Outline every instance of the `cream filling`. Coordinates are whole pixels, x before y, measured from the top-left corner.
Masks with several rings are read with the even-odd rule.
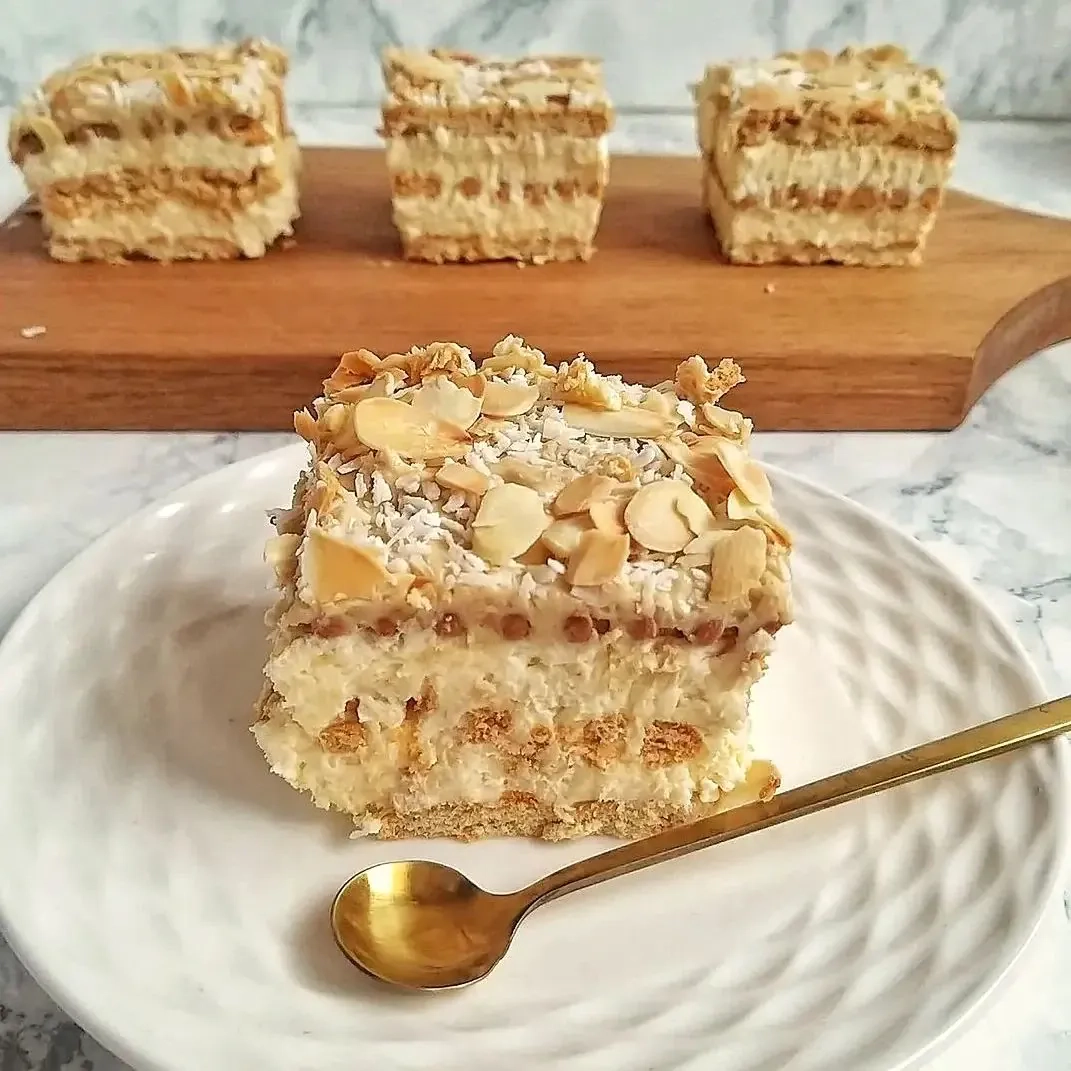
[[[367,743],[354,755],[328,753],[296,723],[277,712],[254,726],[254,733],[274,772],[299,789],[309,791],[316,805],[359,816],[371,806],[389,807],[406,813],[451,803],[497,804],[505,791],[532,793],[541,804],[564,809],[581,802],[601,800],[667,803],[687,808],[697,800],[712,802],[744,780],[751,759],[746,726],[716,729],[704,734],[704,750],[693,760],[653,769],[637,758],[643,732],[634,720],[628,739],[628,758],[601,770],[552,744],[536,763],[511,761],[491,744],[458,743],[452,738],[425,749],[431,764],[425,773],[404,775],[402,759],[389,733],[370,733]]]
[[[493,192],[501,182],[552,184],[561,179],[592,175],[605,184],[608,178],[609,158],[606,137],[586,138],[539,134],[475,136],[461,135],[439,128],[435,132],[386,139],[386,158],[390,174],[409,173],[439,176],[445,189],[471,177],[479,178]]]
[[[341,714],[349,699],[359,699],[359,721],[372,727],[397,728],[405,718],[407,699],[423,696],[428,685],[434,692],[434,708],[422,721],[429,739],[452,732],[467,712],[481,708],[510,711],[518,741],[526,740],[532,729],[627,712],[645,722],[657,719],[683,721],[700,726],[722,724],[738,728],[746,716],[742,691],[761,675],[760,661],[745,656],[767,651],[771,638],[760,630],[724,657],[714,658],[711,647],[663,641],[629,641],[616,632],[583,644],[533,639],[505,642],[494,629],[480,628],[463,637],[442,639],[431,629],[417,629],[387,638],[361,631],[334,638],[299,637],[270,657],[265,671],[288,713],[305,730],[314,736]]]
[[[842,148],[818,149],[789,145],[771,140],[757,146],[738,148],[730,146],[723,135],[717,147],[715,157],[718,172],[730,198],[734,200],[749,196],[764,199],[769,193],[795,185],[805,189],[821,192],[832,189],[850,191],[863,187],[886,191],[906,191],[912,199],[929,189],[945,187],[951,170],[951,159],[922,153],[915,150],[873,145],[847,146]]]
[[[771,242],[784,246],[804,244],[825,248],[852,245],[864,245],[872,248],[921,242],[932,227],[937,215],[933,210],[915,207],[900,210],[882,209],[866,212],[832,212],[820,209],[770,209],[761,207],[739,210],[726,201],[716,180],[708,174],[706,178],[707,205],[721,240],[732,246]]]
[[[130,211],[106,207],[69,219],[51,217],[47,220],[50,237],[60,241],[91,242],[101,241],[120,242],[125,249],[134,252],[168,243],[178,243],[194,239],[216,239],[234,242],[245,256],[261,256],[276,238],[290,231],[292,221],[298,216],[298,193],[296,181],[288,180],[279,191],[236,211],[225,213],[218,208],[198,208],[182,202],[163,199],[150,211]]]
[[[278,156],[279,143],[260,146],[249,146],[211,134],[188,132],[180,135],[164,134],[150,138],[143,137],[116,139],[93,137],[85,144],[66,144],[26,158],[21,166],[28,188],[35,191],[57,181],[128,169],[138,170],[198,168],[241,171],[250,174],[254,169],[274,163]]]
[[[580,196],[568,202],[551,193],[542,205],[533,205],[524,200],[521,190],[516,190],[508,202],[500,202],[495,195],[467,197],[451,189],[434,199],[418,197],[394,199],[393,218],[400,233],[406,238],[437,237],[465,238],[477,235],[502,241],[527,242],[536,236],[553,240],[567,238],[586,244],[594,238],[602,208],[601,199]]]

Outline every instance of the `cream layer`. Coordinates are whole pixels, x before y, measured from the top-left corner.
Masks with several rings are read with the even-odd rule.
[[[514,188],[509,200],[502,201],[492,194],[467,197],[451,187],[435,198],[415,197],[394,198],[393,219],[398,230],[406,239],[426,236],[465,238],[474,235],[490,235],[500,239],[522,242],[534,235],[551,239],[576,238],[583,242],[590,241],[596,231],[602,208],[601,198],[577,197],[566,201],[554,193],[548,194],[543,204],[537,206],[525,201],[521,188]]]
[[[770,209],[761,207],[739,210],[727,202],[717,180],[708,173],[705,179],[707,205],[721,240],[733,246],[755,242],[776,242],[785,246],[804,243],[821,247],[862,244],[874,247],[919,242],[932,228],[936,215],[935,210],[914,206],[903,209],[881,209],[864,212],[832,212],[821,209]]]
[[[606,184],[609,171],[609,158],[606,137],[582,138],[534,133],[512,136],[466,136],[437,128],[435,132],[386,139],[387,166],[391,174],[411,173],[439,176],[444,188],[451,188],[467,178],[477,178],[494,192],[503,181],[513,184],[542,183],[551,186],[558,180],[578,177]]]
[[[716,149],[714,159],[721,180],[731,200],[753,197],[764,199],[770,192],[794,186],[819,192],[830,190],[851,191],[862,187],[886,191],[903,190],[913,199],[930,189],[943,188],[948,180],[952,165],[951,156],[937,156],[906,149],[867,145],[830,149],[818,149],[789,145],[771,140],[757,146],[738,148],[726,145],[724,135]]]
[[[100,209],[87,208],[85,214],[69,219],[50,217],[47,221],[49,233],[53,239],[93,242],[103,240],[121,243],[127,249],[135,252],[159,243],[178,242],[193,238],[212,239],[234,242],[245,256],[260,257],[279,235],[289,232],[291,223],[298,215],[297,183],[290,180],[278,191],[237,211],[223,212],[217,207],[202,209],[180,201],[162,199],[151,211],[127,211],[114,208],[114,200],[102,199]]]
[[[601,770],[553,742],[532,762],[512,758],[494,743],[460,743],[456,737],[427,733],[420,744],[424,765],[407,771],[408,752],[398,733],[381,730],[369,732],[359,751],[351,754],[327,753],[318,741],[280,709],[269,710],[269,715],[252,729],[274,772],[295,787],[309,792],[317,805],[359,816],[369,807],[386,806],[402,811],[421,811],[445,803],[498,803],[506,791],[532,793],[540,803],[567,810],[571,805],[592,800],[653,801],[689,807],[697,800],[711,802],[744,780],[751,759],[746,723],[736,728],[716,728],[703,733],[703,749],[692,760],[651,768],[639,758],[644,732],[639,719],[629,719],[624,758]]]
[[[329,638],[302,636],[273,653],[265,671],[289,715],[314,736],[341,714],[349,700],[358,698],[361,723],[396,728],[405,718],[407,700],[434,691],[434,709],[423,718],[428,736],[451,732],[468,712],[481,708],[510,711],[520,739],[527,739],[532,729],[628,712],[645,722],[658,719],[740,727],[746,715],[742,691],[761,676],[760,656],[772,646],[770,636],[761,630],[719,658],[712,647],[662,639],[636,642],[613,632],[584,643],[529,639],[507,642],[494,630],[483,626],[462,637],[441,638],[431,629],[418,629],[383,638],[367,630]]]
[[[270,165],[282,156],[296,155],[296,144],[292,138],[272,145],[250,146],[212,134],[189,133],[179,134],[163,134],[149,138],[112,139],[92,136],[86,144],[67,144],[26,157],[21,167],[27,184],[32,192],[62,179],[80,179],[90,175],[128,169],[140,170],[198,168],[251,172],[257,168]],[[278,151],[285,145],[284,154]]]

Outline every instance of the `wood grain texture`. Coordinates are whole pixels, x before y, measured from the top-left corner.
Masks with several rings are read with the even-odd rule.
[[[383,353],[432,340],[458,340],[482,353],[507,332],[520,333],[557,361],[584,350],[602,369],[651,383],[666,377],[684,355],[737,356],[749,379],[731,398],[764,429],[937,429],[955,426],[985,389],[1008,368],[1045,345],[1071,336],[1071,225],[955,194],[949,196],[933,236],[926,264],[919,269],[856,269],[837,267],[732,267],[720,259],[699,202],[699,161],[681,157],[615,157],[597,255],[589,264],[434,266],[403,263],[391,222],[382,153],[372,150],[307,150],[298,243],[258,261],[211,264],[71,265],[52,263],[43,252],[38,219],[0,230],[0,427],[11,429],[279,429],[291,427],[291,412],[314,396],[342,350],[364,346]],[[26,340],[19,329],[42,324],[48,333]]]

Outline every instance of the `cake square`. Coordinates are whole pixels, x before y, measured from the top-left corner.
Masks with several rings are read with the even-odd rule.
[[[703,198],[725,257],[741,264],[834,262],[867,266],[919,264],[952,168],[957,140],[957,122],[946,103],[940,73],[916,65],[895,45],[858,50],[848,48],[835,55],[816,50],[709,67],[696,89],[698,138],[704,161]]]
[[[311,454],[289,508],[277,512],[267,551],[280,591],[269,617],[271,647],[253,731],[273,770],[322,806],[351,814],[358,832],[383,837],[524,835],[556,840],[590,834],[640,837],[776,789],[776,769],[751,755],[748,690],[762,674],[775,632],[791,618],[788,535],[773,509],[769,479],[749,455],[750,420],[718,404],[723,394],[743,377],[730,359],[710,371],[699,356],[681,363],[674,381],[648,388],[599,374],[583,355],[554,369],[541,352],[510,335],[481,362],[454,343],[435,343],[383,358],[363,349],[346,354],[316,401],[294,421]]]
[[[381,114],[392,193],[393,218],[407,259],[436,262],[511,259],[531,263],[590,258],[610,171],[606,138],[614,117],[598,60],[584,57],[536,56],[510,61],[481,59],[468,53],[438,49],[426,53],[388,48],[382,58],[387,92]]]
[[[288,62],[282,50],[260,40],[248,40],[231,47],[92,55],[52,75],[14,114],[9,133],[9,152],[39,204],[51,256],[59,260],[122,260],[136,256],[161,260],[260,257],[280,235],[290,234],[298,211],[299,150],[287,122],[283,88]]]

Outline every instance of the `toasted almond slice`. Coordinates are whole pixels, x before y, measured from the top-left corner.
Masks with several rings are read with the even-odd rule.
[[[572,361],[561,365],[556,374],[550,395],[552,400],[559,403],[575,404],[579,406],[599,410],[618,411],[624,406],[620,391],[611,384],[606,377],[599,375],[590,361],[581,354]]]
[[[521,415],[531,410],[539,398],[539,388],[535,385],[524,383],[511,383],[500,380],[488,381],[483,401],[483,413],[490,417],[512,417]]]
[[[607,583],[617,577],[626,564],[630,547],[629,537],[625,534],[610,534],[592,529],[581,536],[577,546],[569,558],[565,576],[567,581],[576,586],[594,586]]]
[[[550,549],[539,539],[532,546],[514,559],[519,564],[529,566],[540,566],[545,565],[552,553]]]
[[[715,454],[697,452],[694,448],[686,468],[694,483],[704,494],[707,502],[719,502],[725,499],[734,488],[734,482],[721,461]]]
[[[451,372],[448,376],[451,382],[460,388],[466,389],[476,397],[482,399],[485,394],[487,386],[487,379],[479,372],[469,375],[458,372]]]
[[[692,449],[677,436],[673,436],[660,443],[660,447],[670,460],[685,467],[692,461]]]
[[[464,452],[471,440],[466,430],[455,424],[418,411],[405,402],[389,398],[372,398],[360,401],[354,407],[352,417],[355,434],[364,445],[374,450],[392,450],[405,457],[417,460],[453,456]]]
[[[659,414],[639,407],[624,407],[618,410],[599,410],[567,402],[562,408],[562,416],[565,423],[584,432],[601,437],[614,438],[658,439],[671,435],[676,425]]]
[[[593,503],[589,506],[589,514],[595,527],[606,534],[625,534],[627,530],[624,519],[624,514],[631,496],[616,495]]]
[[[411,405],[417,412],[437,418],[467,429],[480,417],[482,401],[466,388],[456,385],[447,375],[437,374],[425,379],[411,395]]]
[[[481,415],[469,429],[473,437],[478,439],[485,438],[490,438],[502,431],[507,427],[507,421],[496,418],[489,418]]]
[[[473,522],[473,550],[491,564],[502,565],[528,550],[540,537],[550,522],[538,493],[530,488],[508,483],[490,488],[484,496]]]
[[[488,489],[490,482],[487,475],[469,466],[451,461],[447,461],[438,471],[435,476],[436,482],[442,487],[453,490],[458,490],[477,496],[483,495]]]
[[[391,576],[377,555],[367,548],[347,542],[317,528],[311,528],[307,534],[301,562],[302,578],[314,602],[321,605],[353,599],[373,599],[391,580]]]
[[[647,390],[640,405],[641,408],[657,413],[676,423],[680,420],[676,412],[676,403],[677,399],[675,395],[668,395],[656,389],[652,388]]]
[[[772,506],[763,507],[754,505],[738,490],[734,489],[730,494],[726,504],[728,517],[733,520],[750,521],[761,524],[783,546],[791,548],[792,544],[791,533],[786,529]]]
[[[507,456],[490,466],[491,470],[506,482],[520,484],[541,492],[558,492],[567,481],[572,471],[564,466],[549,464],[537,464],[514,457]]]
[[[749,456],[745,448],[728,440],[722,439],[714,439],[712,449],[727,472],[745,497],[755,505],[765,506],[770,503],[772,496],[769,480],[761,466]]]
[[[301,409],[294,412],[294,430],[302,439],[314,444],[319,441],[319,428],[317,419],[305,409]]]
[[[721,537],[715,542],[710,559],[711,578],[707,596],[711,601],[729,603],[746,597],[761,579],[766,566],[767,540],[765,533],[757,527],[746,526],[741,528],[720,533]]]
[[[587,511],[592,503],[608,497],[618,482],[610,478],[594,473],[586,473],[571,480],[559,493],[553,502],[552,511],[555,516],[562,517]]]
[[[404,381],[405,375],[396,369],[381,372],[375,376],[371,383],[365,388],[362,397],[368,398],[373,397],[390,397]],[[344,401],[347,399],[339,399]]]
[[[682,549],[685,554],[691,556],[700,556],[704,558],[704,565],[708,564],[715,545],[721,538],[725,530],[709,529],[696,537]]]
[[[686,493],[683,491],[679,493],[674,501],[674,508],[684,519],[692,533],[697,536],[710,529],[714,522],[714,516],[707,504],[699,495],[689,488]]]
[[[686,483],[673,480],[657,480],[641,487],[632,498],[625,509],[624,520],[629,532],[638,544],[650,550],[665,553],[677,553],[694,539],[694,534],[675,504],[682,493],[694,494]]]
[[[284,584],[293,579],[297,566],[297,554],[302,538],[299,533],[284,533],[267,540],[264,553],[265,560],[271,567],[279,584]]]
[[[542,543],[551,550],[554,556],[562,560],[567,560],[576,548],[584,534],[593,529],[593,524],[588,517],[581,515],[574,515],[555,521],[546,528],[541,537]]]
[[[741,443],[747,440],[750,430],[750,422],[738,412],[723,409],[711,403],[706,403],[700,409],[699,429],[703,431],[711,432]]]

